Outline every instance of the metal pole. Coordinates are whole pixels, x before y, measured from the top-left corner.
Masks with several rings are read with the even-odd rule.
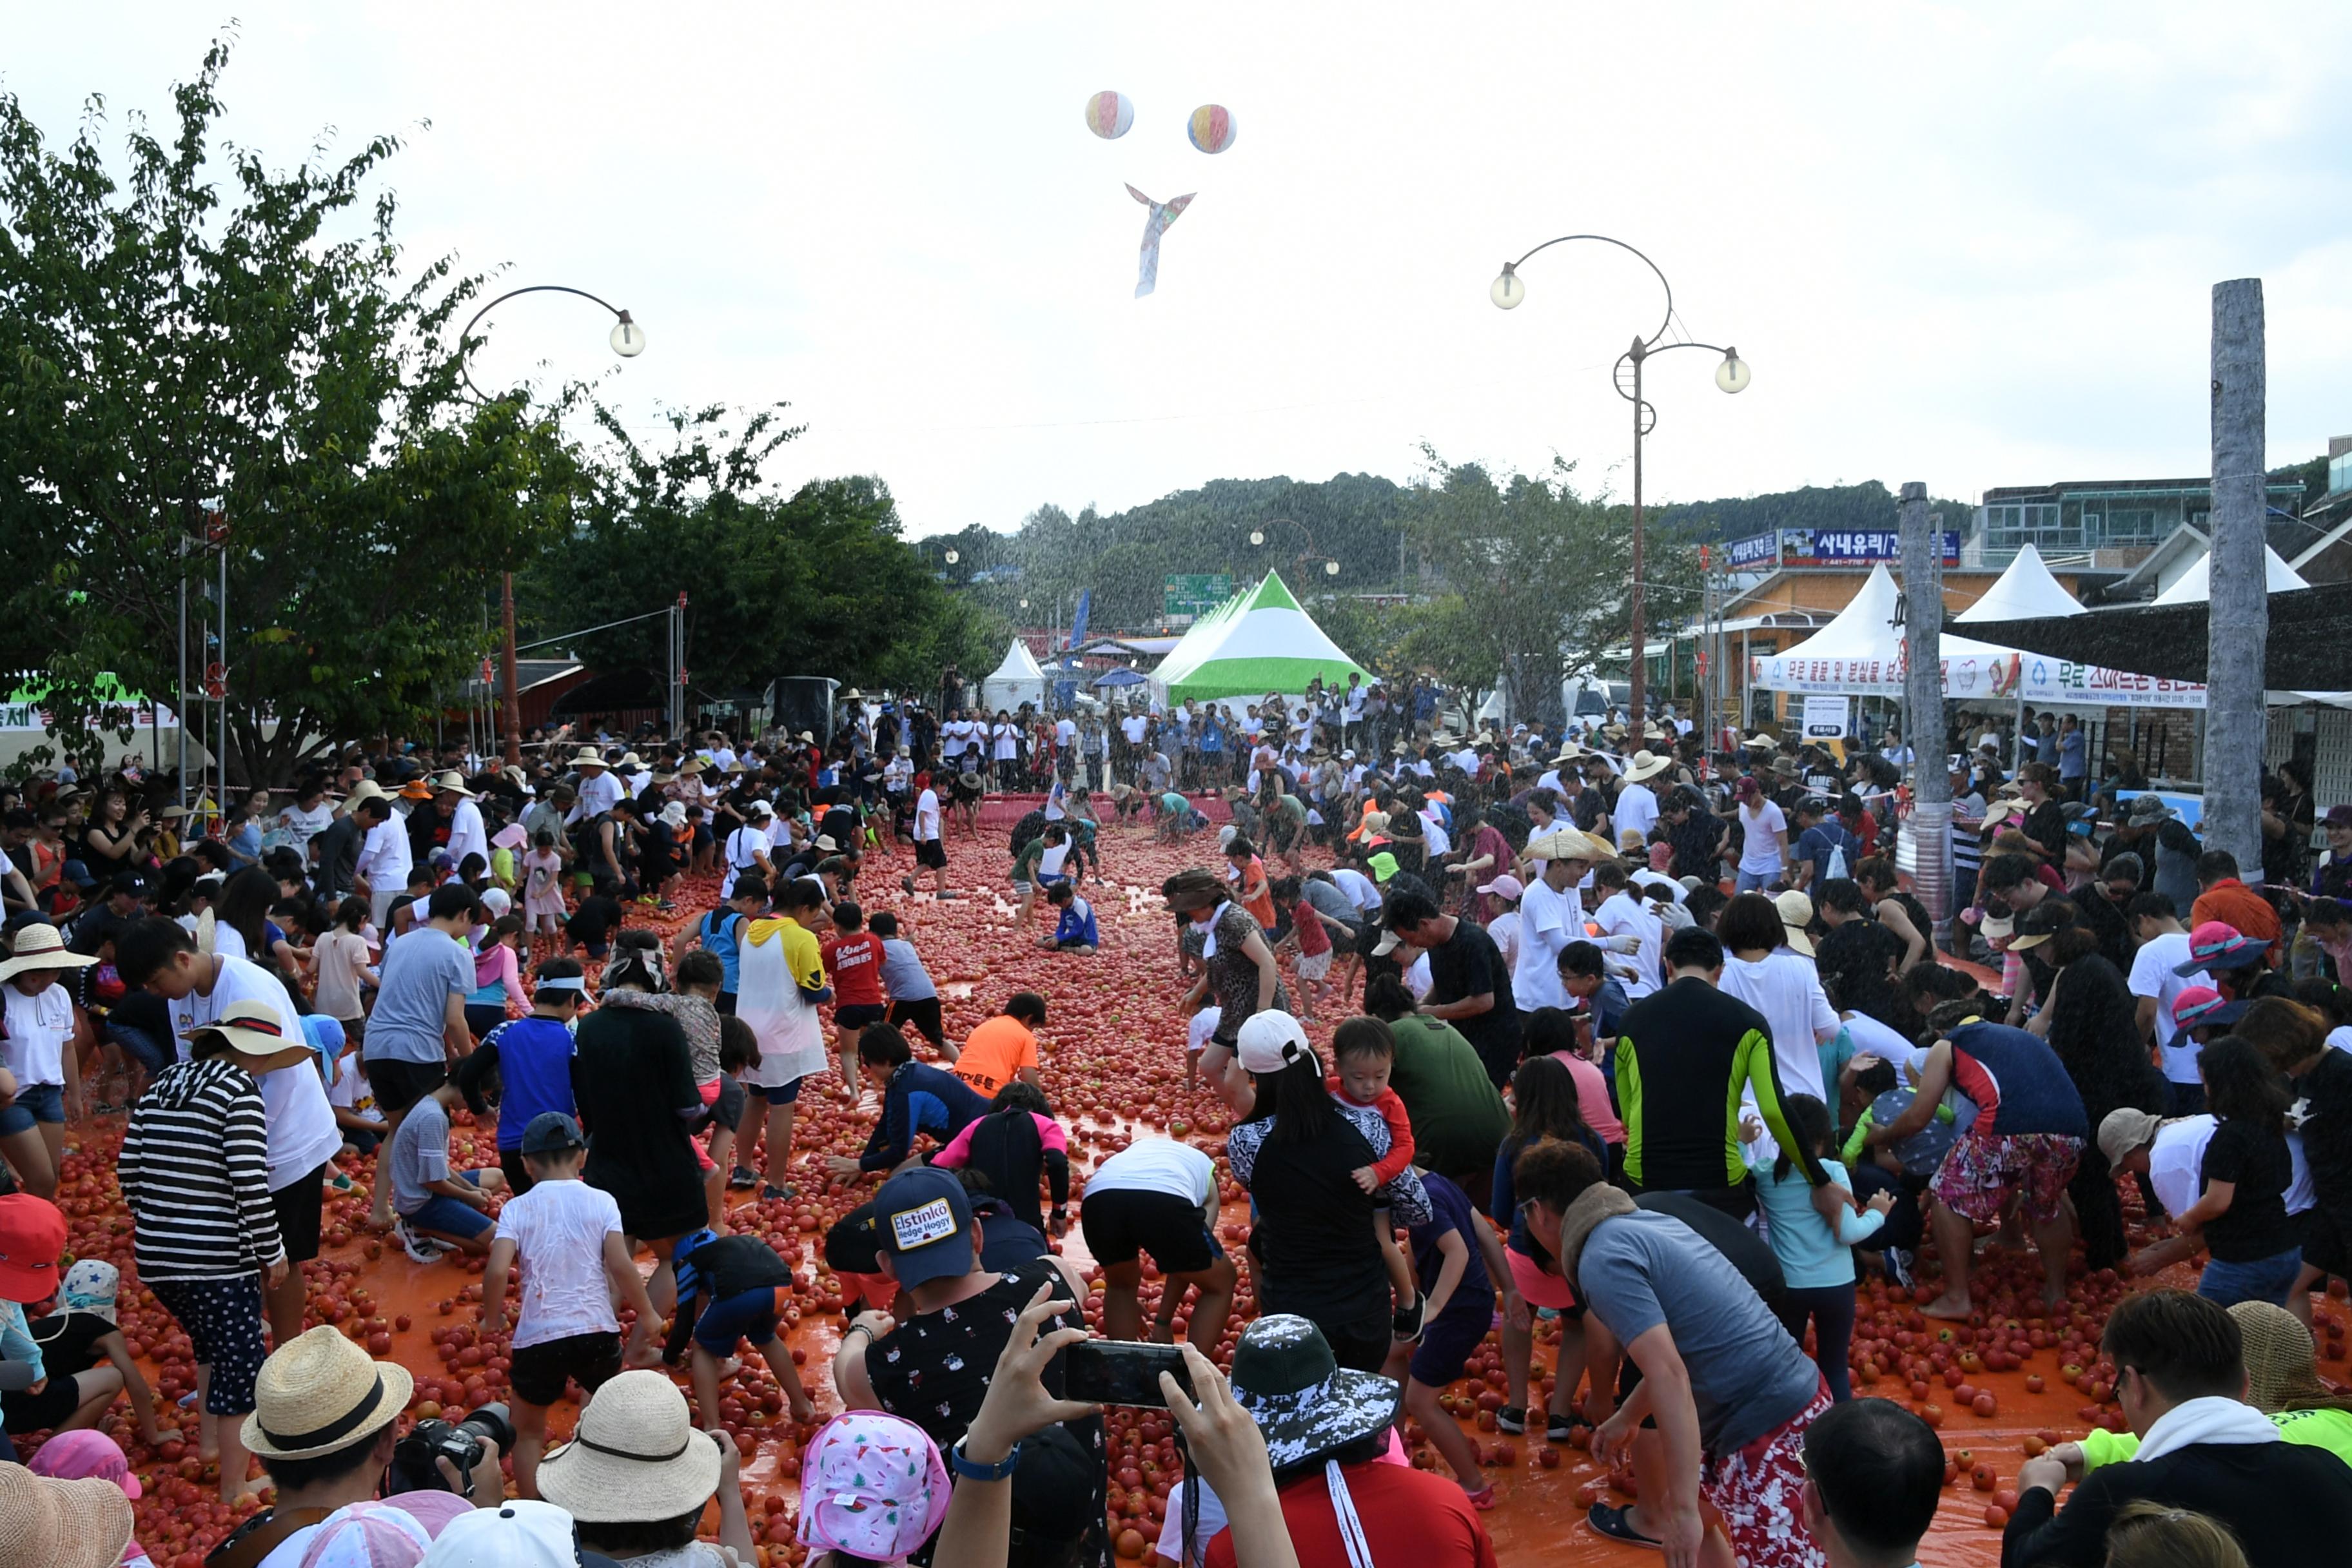
[[[1636,338],[1632,350],[1633,372],[1633,521],[1631,550],[1630,637],[1631,661],[1628,726],[1638,735],[1645,714],[1644,645],[1643,627],[1643,369],[1645,345]]]
[[[2213,286],[2210,360],[2212,489],[2208,703],[2206,712],[2204,839],[2207,847],[2233,853],[2243,871],[2258,873],[2261,858],[2259,785],[2266,743],[2264,678],[2268,634],[2264,543],[2266,387],[2264,304],[2260,279],[2243,278]]]

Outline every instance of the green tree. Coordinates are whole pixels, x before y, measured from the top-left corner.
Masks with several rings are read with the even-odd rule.
[[[880,480],[864,476],[811,481],[788,495],[776,494],[761,475],[767,458],[799,434],[778,404],[740,416],[719,405],[670,416],[667,445],[648,452],[601,407],[594,414],[608,439],[593,462],[570,538],[520,584],[520,612],[533,623],[533,637],[562,637],[572,628],[631,622],[569,640],[571,648],[602,670],[640,669],[659,681],[667,665],[667,624],[646,619],[688,594],[687,667],[692,687],[704,693],[761,692],[778,675],[823,674],[862,685],[928,690],[946,662],[993,661],[999,625],[976,600],[950,593],[939,579],[938,557],[906,543],[892,498]]]
[[[416,721],[461,680],[488,645],[484,584],[562,530],[575,473],[553,411],[512,399],[482,405],[464,395],[450,320],[480,289],[443,257],[404,279],[392,195],[377,177],[400,143],[380,135],[340,163],[313,159],[281,172],[248,148],[211,149],[229,47],[215,42],[194,80],[177,87],[169,140],[131,122],[124,178],[111,176],[100,152],[100,100],[71,145],[55,152],[14,95],[0,96],[0,549],[16,568],[0,586],[0,668],[43,671],[61,731],[88,726],[110,673],[151,696],[173,691],[182,581],[204,592],[227,563],[229,615],[219,648],[232,698],[225,738],[234,776],[275,782],[330,740],[382,733]]]

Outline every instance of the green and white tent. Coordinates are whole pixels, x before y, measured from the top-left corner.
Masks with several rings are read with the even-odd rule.
[[[1371,679],[1319,628],[1276,574],[1270,574],[1198,620],[1148,678],[1153,701],[1167,704],[1303,694],[1315,678],[1344,686],[1350,672]]]

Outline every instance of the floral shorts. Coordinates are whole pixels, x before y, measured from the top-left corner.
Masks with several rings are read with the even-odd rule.
[[[2056,1217],[2080,1159],[2084,1141],[2067,1135],[1980,1133],[1973,1130],[1952,1144],[1932,1181],[1930,1190],[1946,1207],[1977,1223],[1995,1223],[2009,1193],[2019,1193],[2024,1218],[2031,1224],[2048,1224]]]
[[[1745,1568],[1826,1568],[1828,1557],[1809,1535],[1802,1521],[1801,1493],[1805,1477],[1800,1456],[1808,1426],[1832,1406],[1825,1383],[1797,1416],[1736,1452],[1707,1461],[1702,1472],[1702,1494],[1722,1518],[1736,1561]]]

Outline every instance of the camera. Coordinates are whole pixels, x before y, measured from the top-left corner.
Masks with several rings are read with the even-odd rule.
[[[436,1418],[418,1421],[397,1441],[380,1491],[386,1496],[411,1491],[452,1489],[435,1461],[446,1458],[461,1479],[461,1489],[470,1497],[474,1468],[484,1458],[484,1439],[496,1442],[501,1454],[511,1453],[516,1440],[507,1405],[496,1402],[478,1408],[455,1424]]]

